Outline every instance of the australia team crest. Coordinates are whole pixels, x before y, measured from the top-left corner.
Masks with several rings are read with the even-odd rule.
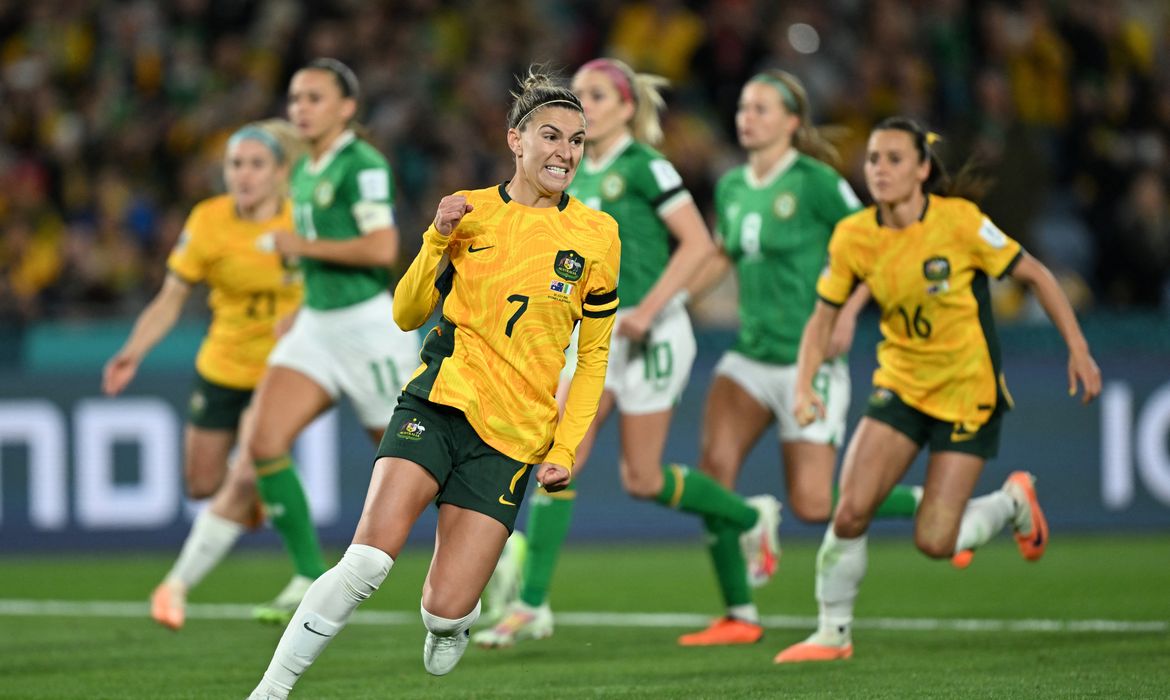
[[[554,273],[563,279],[573,282],[580,280],[585,266],[585,259],[580,254],[573,250],[559,250],[556,255],[554,265]]]

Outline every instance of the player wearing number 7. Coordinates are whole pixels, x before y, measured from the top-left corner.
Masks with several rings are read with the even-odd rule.
[[[839,222],[829,244],[829,263],[817,285],[818,303],[805,328],[799,350],[794,415],[805,425],[825,410],[811,383],[825,355],[833,322],[854,287],[864,280],[881,310],[882,336],[872,398],[847,450],[841,476],[840,498],[817,559],[816,593],[820,609],[818,630],[809,638],[780,652],[777,663],[846,659],[852,655],[851,627],[854,601],[866,569],[866,532],[875,509],[925,446],[930,450],[923,498],[915,517],[915,544],[931,558],[954,558],[960,566],[969,562],[972,552],[1010,523],[1024,559],[1039,560],[1048,544],[1048,527],[1038,503],[1031,474],[1013,471],[1000,491],[969,501],[986,460],[997,455],[1002,417],[1011,406],[990,306],[988,278],[1010,275],[1031,288],[1068,346],[1068,388],[1071,396],[1081,384],[1086,404],[1100,393],[1102,379],[1069,302],[1048,269],[997,228],[970,200],[932,193],[941,189],[964,191],[964,178],[950,187],[932,145],[938,138],[910,119],[895,117],[880,123],[869,136],[864,175],[875,204]]]
[[[536,73],[526,79],[509,112],[507,140],[515,168],[512,180],[486,189],[458,192],[442,199],[420,251],[396,289],[393,320],[402,328],[418,328],[440,307],[441,317],[424,342],[420,365],[408,381],[378,451],[364,509],[352,542],[339,563],[314,583],[291,621],[253,698],[284,698],[358,606],[383,583],[420,513],[436,503],[439,511],[433,558],[422,590],[421,615],[427,631],[423,648],[424,668],[435,676],[451,672],[467,648],[470,628],[480,613],[479,598],[512,529],[531,474],[550,492],[566,487],[571,477],[577,446],[595,414],[604,381],[618,295],[619,242],[617,223],[608,215],[591,209],[565,192],[581,160],[586,124],[579,99],[547,75]],[[580,352],[564,412],[558,419],[555,392],[573,327],[579,326]]]

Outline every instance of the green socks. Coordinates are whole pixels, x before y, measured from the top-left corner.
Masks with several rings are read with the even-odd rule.
[[[257,487],[269,518],[282,539],[293,561],[297,574],[314,579],[326,571],[327,567],[324,562],[316,532],[311,519],[306,497],[290,456],[284,455],[273,459],[259,460],[254,464],[258,475]]]
[[[746,570],[746,564],[740,545],[739,539],[741,532],[728,522],[720,518],[708,516],[703,520],[710,537],[708,549],[714,566],[720,590],[728,609],[734,606],[747,605],[753,603]]]
[[[895,486],[885,500],[879,504],[874,517],[881,519],[904,518],[913,518],[922,496],[922,488],[917,486],[907,486],[899,484]],[[839,497],[838,487],[834,484],[832,494],[832,501],[834,509]]]
[[[527,528],[528,551],[523,573],[520,599],[529,606],[537,607],[545,603],[558,557],[570,526],[576,494],[575,486],[571,485],[562,491],[550,494],[541,489],[534,494],[531,503]]]
[[[739,495],[728,490],[706,474],[678,464],[663,466],[664,483],[662,490],[655,498],[658,503],[682,511],[707,517],[714,517],[727,521],[727,525],[743,532],[754,526],[758,518],[758,512]]]
[[[888,496],[879,506],[875,514],[875,518],[913,518],[921,498],[921,487],[906,486],[901,484],[895,486]]]

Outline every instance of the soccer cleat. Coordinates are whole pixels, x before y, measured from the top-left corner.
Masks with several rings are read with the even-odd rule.
[[[757,523],[740,537],[740,543],[746,563],[749,583],[754,589],[765,585],[776,572],[781,554],[779,532],[781,503],[772,496],[767,494],[746,498],[746,502],[760,513]]]
[[[974,550],[970,549],[965,549],[957,552],[952,556],[951,561],[952,565],[958,569],[966,569],[972,563],[974,556]]]
[[[155,621],[164,626],[177,631],[183,626],[185,619],[186,590],[178,581],[165,580],[154,589],[151,598],[151,616]]]
[[[851,641],[841,646],[817,644],[806,640],[788,647],[777,654],[774,658],[774,663],[780,664],[785,663],[794,663],[845,660],[852,657],[853,649]]]
[[[288,624],[308,589],[313,584],[313,579],[300,575],[294,575],[284,589],[271,601],[254,607],[252,613],[253,619],[266,623],[284,625]]]
[[[423,659],[425,670],[433,675],[440,676],[448,673],[455,667],[467,648],[470,634],[469,630],[464,630],[452,636],[438,636],[428,630],[424,643],[424,650]]]
[[[1039,504],[1034,485],[1035,477],[1027,471],[1016,471],[1009,474],[1002,489],[1011,496],[1016,506],[1016,512],[1013,521],[1016,543],[1021,554],[1027,561],[1035,561],[1041,558],[1045,552],[1049,539],[1048,525]]]
[[[522,581],[522,575],[528,547],[525,535],[517,530],[508,538],[494,571],[483,593],[484,614],[481,619],[483,626],[493,626],[503,619],[511,602],[517,599]]]
[[[289,694],[277,687],[265,678],[261,682],[252,692],[246,700],[286,700]]]
[[[520,600],[515,600],[507,606],[506,613],[500,621],[491,628],[479,631],[474,635],[473,640],[477,646],[484,648],[502,648],[511,647],[518,641],[546,639],[552,635],[554,629],[552,612],[547,602],[535,608],[526,604]]]
[[[710,626],[701,631],[680,636],[677,642],[682,646],[713,646],[751,644],[759,642],[763,638],[764,630],[762,625],[728,616],[714,621]]]

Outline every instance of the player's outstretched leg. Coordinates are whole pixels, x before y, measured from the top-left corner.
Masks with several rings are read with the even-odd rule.
[[[1009,475],[1001,489],[970,501],[964,513],[952,563],[956,568],[965,568],[971,564],[976,549],[988,541],[1009,523],[1013,526],[1016,542],[1022,556],[1029,561],[1036,561],[1044,555],[1048,541],[1048,526],[1035,492],[1033,475],[1025,471],[1014,471]]]
[[[329,643],[346,625],[353,611],[381,585],[393,565],[393,559],[384,551],[367,545],[351,544],[337,565],[313,582],[282,636],[264,676],[248,700],[274,699],[281,700],[287,697],[293,686]]]
[[[186,596],[189,590],[198,584],[229,552],[244,529],[242,525],[212,513],[209,509],[204,509],[196,518],[173,567],[151,595],[151,615],[156,622],[174,630],[180,629],[185,621]]]
[[[854,603],[867,567],[867,537],[841,538],[836,536],[830,523],[817,558],[816,596],[820,607],[817,631],[808,638],[781,651],[773,660],[777,663],[789,663],[851,659],[853,652],[851,633]]]

